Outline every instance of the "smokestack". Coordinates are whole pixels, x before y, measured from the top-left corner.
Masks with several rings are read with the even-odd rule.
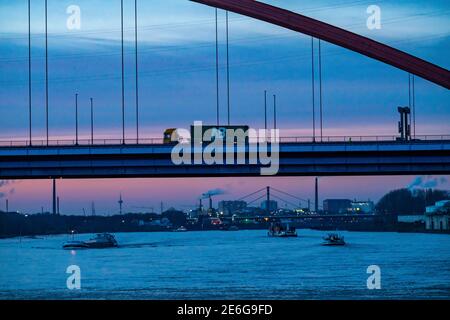
[[[202,199],[200,198],[199,206],[199,210],[202,211],[202,207],[203,207],[202,203]]]
[[[60,215],[60,199],[58,195],[57,200],[57,214]]]
[[[53,179],[53,214],[56,215],[57,213],[57,206],[56,201],[57,203],[56,196],[56,181],[57,180]]]
[[[315,210],[316,214],[318,212],[319,198],[318,191],[319,193],[318,188],[318,177],[316,177],[315,180]]]
[[[9,201],[10,200],[6,199],[6,213],[10,212],[9,211]]]
[[[213,208],[212,202],[212,198],[210,194],[209,197],[209,209],[212,210]]]

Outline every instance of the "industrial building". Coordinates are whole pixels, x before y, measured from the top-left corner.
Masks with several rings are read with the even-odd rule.
[[[426,229],[429,230],[450,231],[450,200],[443,200],[435,203],[435,205],[426,207],[425,217]]]
[[[356,201],[351,202],[351,210],[353,213],[360,214],[370,214],[374,213],[375,206],[373,202],[374,201],[367,200],[369,201],[358,201],[354,200]]]
[[[241,201],[220,201],[218,205],[219,207],[219,213],[222,215],[226,216],[230,216],[237,212],[238,212],[247,207],[247,203],[245,201],[239,200]]]
[[[323,202],[323,209],[325,213],[330,214],[343,214],[348,213],[349,209],[351,206],[352,201],[348,199],[325,199]]]
[[[277,210],[278,208],[278,202],[274,200],[266,200],[261,203],[261,209],[262,209],[266,211],[273,212]]]
[[[374,213],[375,209],[375,205],[374,205],[373,201],[367,200],[369,201],[360,201],[356,200],[352,201],[348,199],[327,199],[323,201],[323,209],[326,214],[370,214]]]

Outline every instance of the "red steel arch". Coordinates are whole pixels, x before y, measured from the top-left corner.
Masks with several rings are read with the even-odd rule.
[[[253,0],[189,0],[203,4],[237,13],[299,32],[334,44],[346,48],[418,76],[448,89],[450,89],[450,72],[446,69],[409,54],[381,43],[323,22],[277,7]]]

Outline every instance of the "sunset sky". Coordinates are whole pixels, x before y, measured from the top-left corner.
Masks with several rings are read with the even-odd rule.
[[[186,0],[144,1],[139,2],[140,129],[142,137],[161,137],[165,128],[187,128],[195,121],[215,123],[215,34],[214,9]],[[89,133],[89,97],[95,100],[95,133],[97,138],[121,138],[120,1],[78,0],[49,0],[49,87],[50,139],[73,139],[75,130],[74,109],[74,94],[79,93],[80,119],[80,135],[87,137]],[[259,128],[263,126],[263,90],[278,97],[278,122],[282,136],[310,136],[312,130],[310,37],[248,18],[230,13],[231,122]],[[328,43],[322,43],[324,135],[397,135],[397,106],[408,104],[408,74],[389,66]],[[310,16],[393,46],[448,69],[450,44],[450,3],[446,1],[345,1],[279,0],[266,2]],[[160,202],[183,209],[195,204],[200,195],[210,189],[221,188],[225,193],[216,200],[237,198],[269,184],[303,198],[313,198],[313,178],[220,178],[214,179],[159,179],[59,180],[58,184],[62,212],[80,213],[94,201],[98,213],[115,213],[118,209],[117,201],[120,193],[124,196],[126,210],[137,211],[139,207],[153,207],[159,211]],[[28,74],[27,1],[0,1],[0,140],[26,139],[28,122]],[[32,72],[33,138],[44,139],[45,127],[44,1],[32,1]],[[448,90],[416,77],[417,134],[450,134],[450,96]],[[377,177],[321,178],[321,199],[341,197],[376,200],[390,189],[408,186],[416,177]],[[25,211],[51,210],[51,182],[45,180],[0,182],[0,209],[3,209],[5,197],[9,199],[11,209]],[[125,0],[125,19],[126,133],[129,138],[135,138],[134,49],[134,1]],[[226,120],[225,13],[219,10],[221,119]],[[381,30],[370,30],[366,27],[367,7],[374,3],[381,8]],[[67,6],[76,4],[81,8],[81,30],[67,30]],[[436,187],[449,189],[449,177],[425,177],[426,181],[436,181]]]

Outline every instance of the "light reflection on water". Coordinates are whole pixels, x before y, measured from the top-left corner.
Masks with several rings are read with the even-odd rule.
[[[413,299],[417,298],[434,299],[450,298],[450,235],[347,232],[342,232],[349,244],[344,247],[321,247],[323,232],[308,230],[299,230],[299,237],[287,239],[269,238],[264,230],[225,232],[218,231],[173,233],[116,233],[120,248],[65,251],[60,247],[68,236],[54,236],[36,239],[0,239],[0,298],[5,299],[183,299],[397,299]],[[381,266],[382,290],[368,290],[366,286],[366,268],[373,264]],[[66,285],[66,267],[74,264],[81,267],[81,290],[67,290]],[[76,240],[87,240],[91,235],[79,235]]]

